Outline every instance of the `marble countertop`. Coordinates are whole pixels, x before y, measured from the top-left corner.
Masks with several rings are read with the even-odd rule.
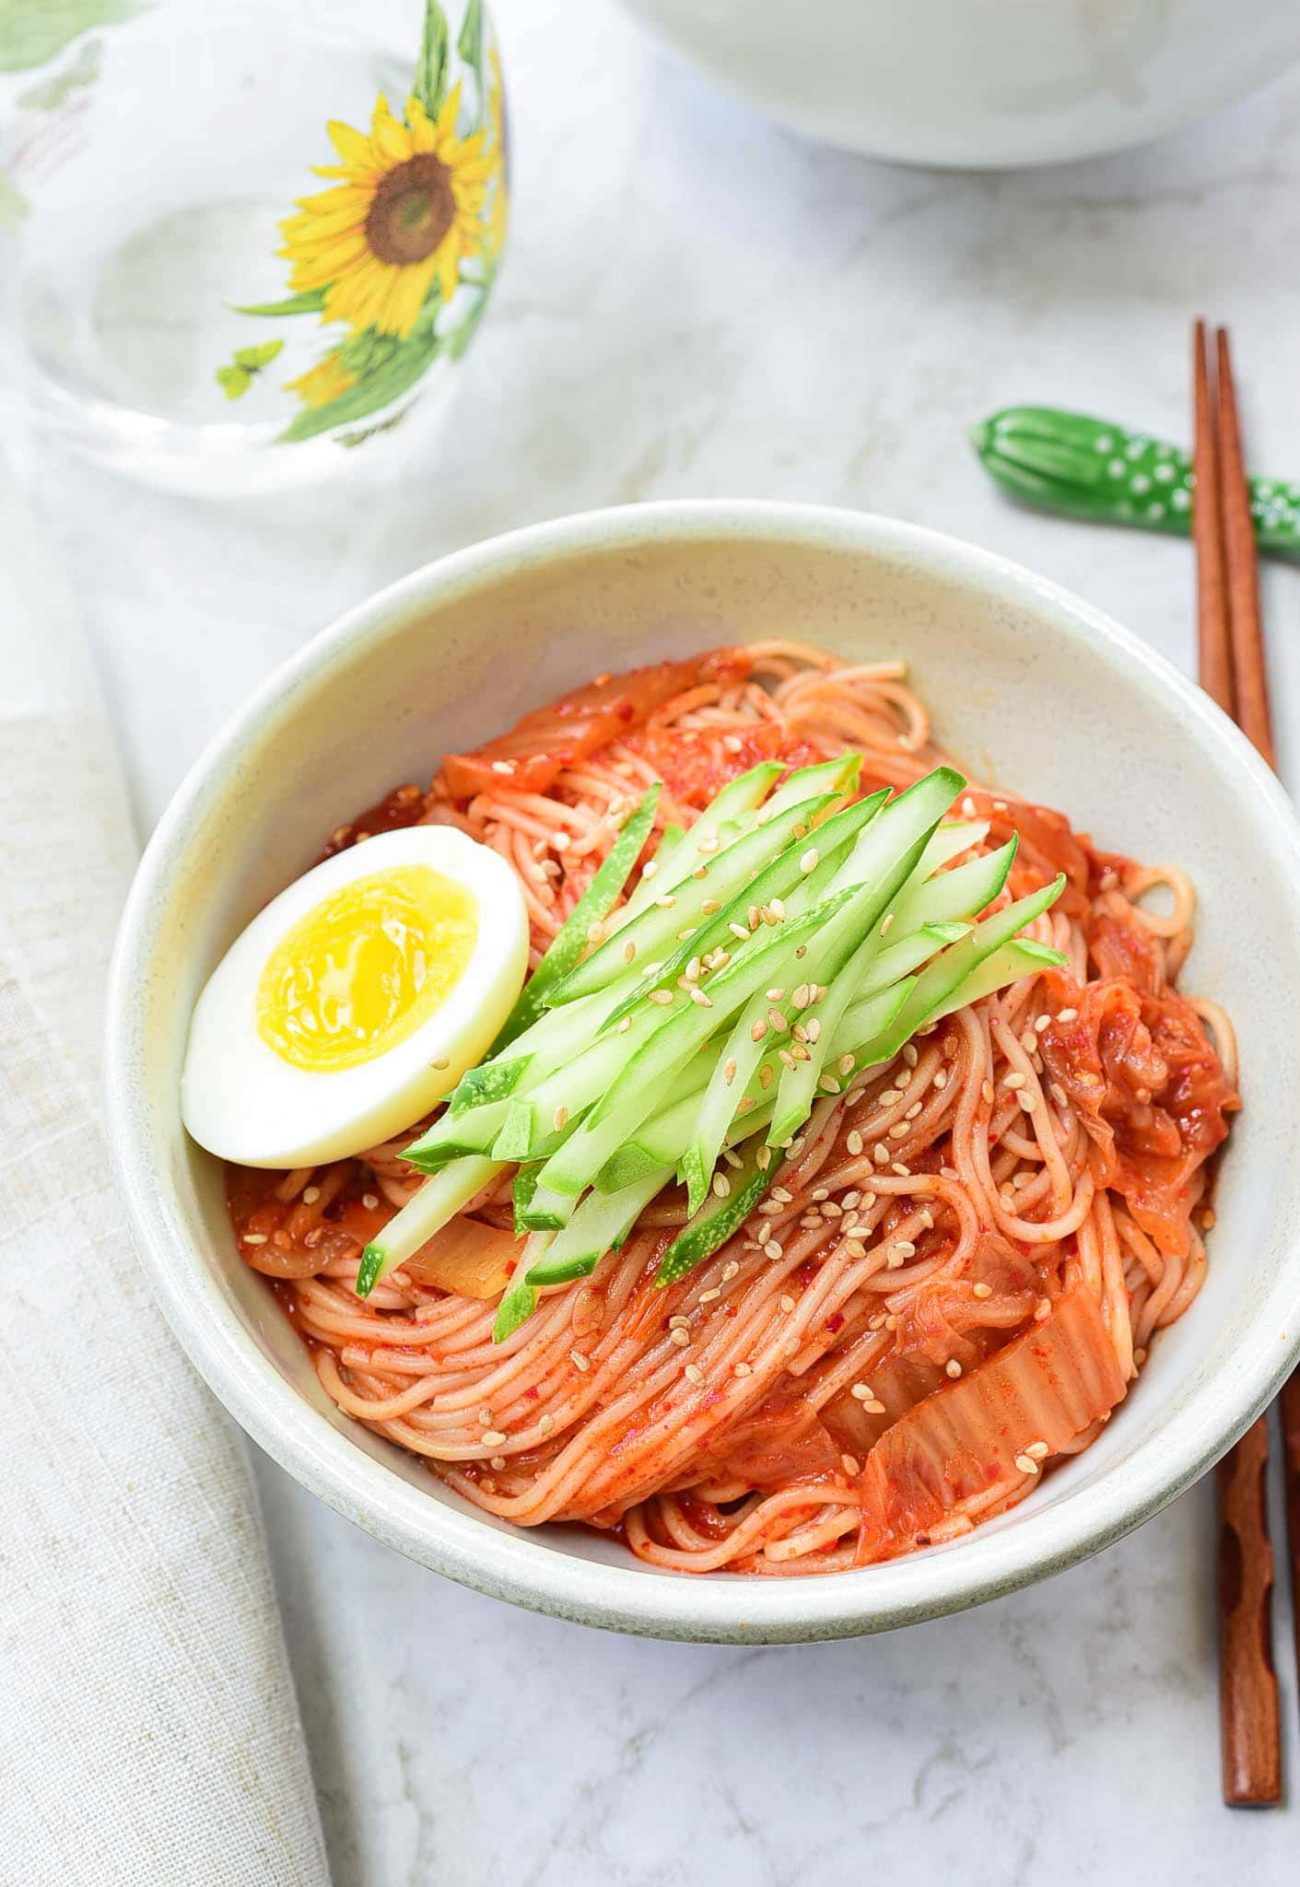
[[[1300,73],[1210,124],[1135,156],[1028,176],[978,177],[899,171],[800,143],[717,95],[599,0],[546,8],[496,0],[514,112],[517,200],[513,253],[439,445],[420,476],[364,495],[331,490],[216,509],[134,488],[28,441],[20,466],[77,583],[126,749],[142,831],[207,737],[257,680],[335,612],[418,563],[484,535],[562,511],[668,495],[741,495],[819,500],[893,513],[977,540],[1057,578],[1120,617],[1185,668],[1193,661],[1193,570],[1186,546],[1031,516],[990,489],[962,438],[966,425],[1005,402],[1071,403],[1176,437],[1186,436],[1186,322],[1196,310],[1234,325],[1254,464],[1300,473],[1300,330],[1290,258],[1300,252]],[[1219,1805],[1210,1493],[1200,1488],[1118,1547],[1048,1584],[964,1616],[871,1641],[741,1651],[622,1640],[521,1613],[453,1586],[381,1549],[261,1461],[258,1477],[338,1887],[553,1887],[718,1881],[827,1887],[846,1873],[1036,1884],[1293,1880],[1300,1825],[1300,1748],[1285,1596],[1277,1617],[1294,1806],[1268,1814],[1231,1814]],[[1300,573],[1272,566],[1264,578],[1284,772],[1300,789]]]

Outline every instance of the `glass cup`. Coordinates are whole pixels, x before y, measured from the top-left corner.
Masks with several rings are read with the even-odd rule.
[[[10,400],[102,461],[170,490],[235,496],[312,482],[440,408],[483,316],[500,263],[508,219],[507,138],[501,62],[481,0],[86,0],[13,0],[0,14],[0,384]]]

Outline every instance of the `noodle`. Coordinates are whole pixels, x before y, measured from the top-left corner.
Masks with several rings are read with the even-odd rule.
[[[256,1175],[231,1168],[231,1207],[246,1259],[267,1274],[310,1350],[323,1388],[345,1412],[427,1461],[433,1474],[477,1506],[525,1527],[561,1520],[618,1529],[632,1554],[662,1569],[784,1574],[840,1570],[955,1537],[1025,1498],[1049,1462],[1089,1444],[1145,1360],[1155,1333],[1188,1309],[1204,1275],[1209,1163],[1235,1104],[1236,1052],[1230,1022],[1217,1005],[1183,999],[1172,986],[1190,943],[1194,893],[1184,874],[1099,853],[1059,815],[1015,796],[971,787],[961,816],[988,822],[987,850],[1018,833],[1020,847],[1003,903],[1066,873],[1066,893],[1026,934],[1060,948],[1071,967],[1033,975],[956,1013],[814,1110],[774,1187],[734,1238],[671,1288],[654,1290],[653,1273],[686,1205],[676,1189],[663,1193],[589,1279],[543,1292],[535,1315],[499,1345],[491,1341],[495,1305],[447,1294],[398,1269],[363,1302],[353,1292],[361,1247],[414,1190],[396,1143],[318,1171]],[[571,761],[539,792],[496,779],[489,791],[456,797],[441,772],[426,796],[402,788],[358,828],[422,820],[453,824],[499,852],[519,873],[537,962],[649,781],[663,778],[657,823],[689,822],[724,781],[766,756],[797,766],[855,748],[863,754],[862,790],[905,787],[940,763],[927,712],[896,663],[841,666],[832,654],[795,641],[766,641],[685,686],[604,745]],[[508,1174],[469,1209],[499,1227],[511,1224]]]

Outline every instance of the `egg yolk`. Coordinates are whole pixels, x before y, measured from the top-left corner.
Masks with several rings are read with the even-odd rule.
[[[457,983],[472,956],[478,933],[478,902],[465,887],[426,865],[418,864],[386,871],[351,883],[307,912],[284,936],[264,966],[256,992],[257,1027],[262,1040],[285,1061],[306,1071],[327,1072],[364,1064],[401,1044],[437,1010]]]

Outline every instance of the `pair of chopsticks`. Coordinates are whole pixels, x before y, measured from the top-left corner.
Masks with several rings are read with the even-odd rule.
[[[1238,724],[1271,767],[1275,761],[1261,620],[1256,551],[1228,335],[1219,328],[1212,353],[1204,322],[1194,328],[1195,491],[1193,508],[1198,600],[1198,668],[1201,685]],[[1268,1413],[1258,1418],[1218,1467],[1219,1536],[1220,1690],[1223,1799],[1230,1806],[1272,1806],[1281,1799],[1281,1733],[1278,1686],[1274,1667],[1272,1605],[1273,1557],[1268,1518],[1266,1476],[1269,1454]],[[1300,1664],[1300,1374],[1297,1370],[1279,1395],[1286,1458],[1287,1526],[1293,1597],[1297,1604],[1297,1659]]]

